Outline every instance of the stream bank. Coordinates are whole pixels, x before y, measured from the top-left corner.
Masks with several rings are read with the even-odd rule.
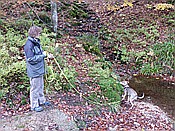
[[[142,100],[137,100],[134,105],[134,106],[131,110],[129,105],[125,103],[122,103],[120,109],[115,113],[110,111],[104,108],[99,109],[91,105],[82,103],[79,101],[77,96],[70,96],[71,92],[66,94],[55,94],[55,98],[52,100],[53,106],[52,108],[47,108],[42,112],[38,112],[29,111],[21,115],[17,115],[10,117],[5,117],[0,120],[0,131],[59,131],[79,131],[77,130],[84,131],[101,131],[101,130],[105,131],[128,130],[132,131],[137,130],[148,130],[152,131],[159,130],[173,131],[174,129],[173,121],[166,112],[164,112],[161,108],[156,105],[152,103],[145,102]]]
[[[169,114],[171,118],[175,120],[175,87],[175,83],[173,82],[166,81],[162,79],[157,79],[144,76],[136,76],[138,77],[133,77],[130,81],[129,85],[139,93],[137,94],[141,94],[144,93],[145,95],[144,101],[146,102],[153,103],[158,106],[163,110]]]

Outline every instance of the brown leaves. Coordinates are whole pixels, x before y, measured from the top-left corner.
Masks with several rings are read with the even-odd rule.
[[[69,115],[68,120],[69,121],[74,120],[79,128],[80,129],[88,131],[95,130],[105,131],[110,130],[161,130],[165,130],[169,131],[172,129],[172,125],[165,113],[158,107],[148,103],[140,102],[135,102],[135,107],[134,105],[133,109],[129,109],[125,104],[121,105],[121,107],[119,111],[115,113],[110,112],[107,108],[103,107],[99,108],[96,108],[96,106],[89,104],[85,104],[85,101],[80,101],[80,97],[74,94],[74,93],[69,92],[67,93],[54,94],[54,98],[52,98],[52,102],[54,105],[55,109],[58,109]],[[9,107],[5,111],[5,107],[3,110],[3,106],[1,103],[0,110],[2,115],[6,117],[19,114],[23,114],[25,112],[29,112],[29,105],[21,106],[18,111],[11,110]],[[50,129],[55,128],[54,123],[48,120],[46,121],[48,124]],[[3,118],[1,115],[0,117]]]
[[[107,108],[102,107],[98,109],[94,106],[90,104],[85,105],[83,101],[79,103],[80,105],[75,104],[79,102],[79,98],[71,93],[66,94],[63,97],[60,93],[61,98],[62,98],[59,105],[58,103],[58,108],[66,113],[70,115],[70,119],[72,118],[76,122],[80,129],[88,131],[93,130],[99,130],[106,131],[110,129],[111,130],[146,130],[170,130],[172,129],[172,125],[165,113],[158,107],[148,103],[140,102],[136,102],[134,107],[133,109],[129,109],[126,105],[122,105],[122,106],[118,112],[114,113],[110,112]],[[69,101],[73,101],[75,102],[71,104],[66,102],[67,100],[65,99],[69,99]],[[68,97],[71,96],[73,97]]]

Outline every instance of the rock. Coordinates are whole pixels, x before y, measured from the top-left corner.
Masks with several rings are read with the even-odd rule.
[[[60,111],[56,109],[52,109],[48,110],[45,110],[41,112],[30,112],[30,114],[26,115],[26,114],[18,116],[14,116],[10,118],[11,120],[11,122],[10,122],[5,119],[1,119],[0,122],[0,131],[12,131],[16,130],[18,131],[22,131],[26,129],[29,129],[30,131],[37,130],[46,130],[46,131],[51,129],[52,130],[57,130],[57,129],[65,131],[69,131],[69,130],[73,131],[77,131],[80,130],[76,127],[76,123],[73,121],[69,119],[69,116]],[[23,125],[24,126],[19,126],[19,123]]]

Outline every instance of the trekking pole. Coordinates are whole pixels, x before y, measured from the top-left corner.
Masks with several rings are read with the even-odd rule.
[[[75,91],[79,94],[81,94],[72,84],[68,79],[64,73],[64,72],[61,68],[55,57],[53,57],[54,60],[60,71],[61,72],[60,75],[63,75],[66,80]]]

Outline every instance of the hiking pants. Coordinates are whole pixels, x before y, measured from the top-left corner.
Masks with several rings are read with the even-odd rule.
[[[44,83],[43,76],[41,76],[34,78],[30,78],[30,87],[31,85],[30,90],[30,103],[31,109],[35,109],[34,108],[39,106],[41,104],[45,103],[46,100],[44,94]]]

